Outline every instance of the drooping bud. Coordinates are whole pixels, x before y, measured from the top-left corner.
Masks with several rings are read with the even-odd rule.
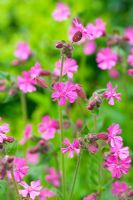
[[[73,42],[79,42],[82,38],[82,32],[81,31],[77,31],[74,35],[72,39]]]
[[[55,46],[57,46],[55,47],[60,49],[63,48],[63,42],[59,41],[61,42],[57,42]]]
[[[81,129],[83,126],[83,121],[80,119],[79,118],[76,122],[76,125],[77,129]]]
[[[86,94],[83,88],[78,84],[76,84],[77,86],[77,90],[76,88],[77,93],[80,98],[85,99],[87,98]]]
[[[102,132],[97,134],[97,139],[100,140],[107,140],[108,138],[108,134],[106,132]]]
[[[101,95],[96,92],[94,92],[88,103],[87,108],[89,110],[93,110],[95,106],[97,109],[100,105],[102,101],[102,99]]]
[[[88,145],[88,151],[92,154],[94,154],[98,152],[99,148],[98,144],[95,142],[91,143]]]
[[[45,76],[50,76],[51,74],[51,72],[47,70],[42,70],[40,73],[40,75]]]
[[[36,79],[36,83],[40,86],[44,88],[48,88],[48,86],[44,79],[40,78],[42,77],[37,77]]]

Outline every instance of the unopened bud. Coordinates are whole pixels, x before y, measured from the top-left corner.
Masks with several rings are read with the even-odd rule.
[[[74,35],[72,39],[73,42],[79,42],[82,38],[82,32],[78,31],[77,31]]]
[[[51,74],[51,72],[47,70],[42,70],[40,74],[40,75],[45,76],[50,76]]]
[[[61,42],[57,42],[55,46],[57,47],[55,48],[60,48],[58,49],[63,48],[63,43]]]
[[[108,134],[106,132],[102,132],[97,134],[97,139],[100,140],[107,140],[108,138]]]
[[[48,88],[48,86],[46,82],[44,81],[45,80],[39,77],[37,78],[36,79],[36,83],[40,86],[44,88]]]
[[[79,118],[76,122],[76,125],[77,129],[81,129],[83,126],[83,121],[80,119]]]
[[[99,145],[95,142],[91,143],[88,145],[88,151],[93,154],[97,153],[99,149],[98,146]]]

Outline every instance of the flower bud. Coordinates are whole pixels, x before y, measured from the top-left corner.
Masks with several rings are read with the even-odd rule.
[[[37,78],[36,79],[36,83],[40,86],[44,88],[48,88],[48,86],[44,79],[43,79],[39,77]]]
[[[73,42],[79,42],[82,38],[82,32],[78,31],[77,31],[74,35],[72,39]]]
[[[98,152],[99,148],[97,143],[95,142],[91,143],[88,145],[88,151],[92,154],[94,154]]]
[[[79,118],[76,122],[76,125],[77,129],[81,129],[83,126],[83,121],[80,119]]]
[[[97,139],[100,140],[107,140],[108,138],[108,134],[106,132],[102,132],[97,134]]]
[[[10,143],[14,142],[15,139],[12,137],[8,136],[5,141]]]
[[[55,47],[59,49],[63,48],[63,42],[57,42],[55,46],[57,46]]]
[[[96,141],[97,140],[97,136],[93,134],[89,134],[88,136],[88,140],[92,143]]]
[[[40,73],[40,75],[44,76],[48,76],[51,75],[51,72],[47,70],[42,70]]]

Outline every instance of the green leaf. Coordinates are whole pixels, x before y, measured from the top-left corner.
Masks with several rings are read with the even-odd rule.
[[[16,151],[17,151],[18,143],[19,142],[15,141],[12,143],[7,144],[6,149],[6,154],[9,155],[15,155]]]

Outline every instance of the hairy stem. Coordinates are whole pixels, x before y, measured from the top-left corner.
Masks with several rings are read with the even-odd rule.
[[[21,196],[20,196],[19,192],[16,181],[15,180],[14,174],[12,169],[11,171],[11,175],[14,187],[15,188],[18,199],[19,200],[21,200]]]
[[[94,130],[96,134],[97,131],[97,114],[94,114],[94,118],[93,116],[94,120]]]
[[[63,200],[67,199],[66,198],[66,184],[65,169],[65,162],[64,155],[65,154],[61,153],[61,157],[62,173],[62,184],[63,196]],[[62,144],[64,140],[64,137],[63,124],[62,108],[60,105],[59,107],[59,117],[60,125],[61,141],[61,146],[62,148]],[[60,76],[59,80],[61,83],[62,79],[62,75],[63,69],[64,60],[65,58],[63,52],[61,58],[61,63]]]
[[[74,190],[76,182],[78,171],[80,165],[81,157],[82,152],[79,153],[81,154],[79,154],[77,162],[75,171],[73,180],[72,185],[71,191],[70,194],[69,200],[72,200]]]

